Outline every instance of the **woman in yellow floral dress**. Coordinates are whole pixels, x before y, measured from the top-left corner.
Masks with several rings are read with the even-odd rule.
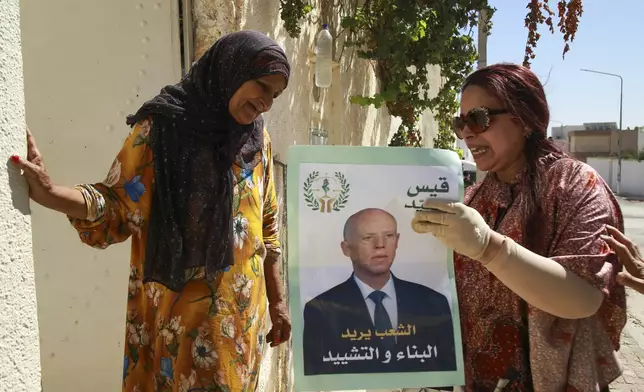
[[[29,131],[27,158],[11,157],[24,171],[33,201],[66,214],[84,242],[99,249],[132,238],[123,377],[123,391],[252,391],[256,388],[263,345],[267,342],[274,346],[290,339],[290,323],[279,272],[278,208],[274,186],[270,138],[263,128],[261,113],[270,109],[273,101],[287,86],[290,69],[282,49],[263,34],[245,31],[224,36],[196,63],[180,83],[165,88],[127,121],[133,128],[103,183],[84,184],[69,188],[53,184],[46,173],[42,158]],[[268,309],[273,325],[267,336],[263,336],[265,315]]]

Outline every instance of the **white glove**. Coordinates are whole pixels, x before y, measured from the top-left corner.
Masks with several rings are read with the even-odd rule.
[[[476,210],[461,203],[439,200],[427,199],[423,205],[423,210],[417,211],[411,223],[413,230],[418,233],[431,233],[445,245],[458,253],[480,262],[480,260],[488,246],[492,230]],[[439,211],[426,210],[430,208]]]

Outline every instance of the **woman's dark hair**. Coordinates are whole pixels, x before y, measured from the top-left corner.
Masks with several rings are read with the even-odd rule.
[[[548,155],[556,159],[567,156],[552,140],[548,140],[547,136],[550,114],[543,86],[536,75],[528,67],[506,63],[500,63],[479,69],[467,77],[462,87],[463,91],[469,86],[477,86],[482,88],[502,102],[514,120],[530,132],[526,140],[524,151],[527,163],[527,172],[523,179],[522,188],[528,190],[526,203],[523,215],[526,219],[524,227],[524,243],[531,251],[544,255],[546,244],[534,242],[542,239],[540,235],[540,217],[542,188],[545,184],[546,165],[541,158]]]

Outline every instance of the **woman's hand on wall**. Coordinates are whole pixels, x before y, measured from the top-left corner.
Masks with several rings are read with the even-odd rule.
[[[54,184],[46,171],[43,158],[37,147],[35,139],[27,127],[26,133],[27,139],[27,154],[26,159],[14,154],[11,158],[12,163],[21,169],[29,187],[30,198],[42,206],[58,211],[75,218],[84,219],[87,217],[87,208],[83,195],[76,189],[60,186]]]
[[[24,159],[17,155],[13,155],[11,159],[14,164],[23,170],[24,176],[30,188],[30,197],[40,204],[44,204],[51,193],[53,188],[53,184],[45,168],[43,157],[37,148],[35,140],[28,127],[26,131],[27,137],[27,155]]]

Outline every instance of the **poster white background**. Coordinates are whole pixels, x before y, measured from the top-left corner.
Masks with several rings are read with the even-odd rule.
[[[382,208],[396,217],[400,238],[397,253],[391,269],[398,278],[427,286],[445,295],[452,306],[447,263],[450,251],[431,235],[415,233],[410,226],[416,208],[404,208],[415,200],[417,206],[422,205],[422,200],[429,197],[430,193],[423,192],[414,197],[407,196],[409,188],[416,194],[416,186],[441,189],[441,177],[445,177],[450,191],[437,194],[440,199],[459,200],[459,188],[457,175],[446,167],[434,166],[361,165],[302,163],[300,167],[299,202],[299,260],[301,311],[309,300],[349,278],[353,270],[351,262],[342,252],[343,228],[348,217],[363,208]],[[312,171],[318,171],[321,177],[334,178],[334,173],[339,172],[345,175],[351,189],[346,206],[339,211],[328,213],[313,210],[307,206],[303,193],[303,183]],[[322,182],[318,179],[312,188],[319,189]],[[338,184],[332,182],[331,186],[338,190]]]

